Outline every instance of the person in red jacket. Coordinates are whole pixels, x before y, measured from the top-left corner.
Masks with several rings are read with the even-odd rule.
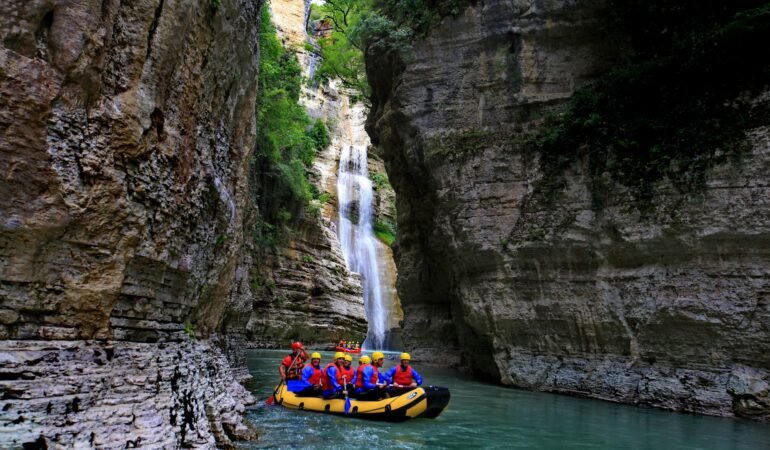
[[[299,380],[305,362],[308,358],[307,352],[306,352],[302,343],[300,341],[292,343],[292,353],[286,356],[279,367],[279,371],[282,381],[295,380]]]
[[[380,400],[385,395],[385,391],[387,384],[387,378],[379,374],[378,368],[381,367],[384,360],[383,352],[375,351],[372,355],[370,364],[365,363],[358,367],[356,374],[355,393],[357,399],[365,401]]]
[[[353,359],[351,355],[346,354],[342,369],[344,386],[346,391],[350,394],[352,394],[354,390],[354,376],[355,370],[352,366]]]
[[[411,356],[407,353],[402,353],[400,357],[401,364],[391,368],[385,375],[391,382],[387,392],[392,396],[400,395],[413,389],[421,385],[423,380],[419,374],[410,364]]]
[[[336,352],[334,356],[334,360],[325,366],[323,380],[323,395],[324,399],[339,398],[344,390],[344,383],[343,378],[344,374],[342,370],[345,358],[345,354],[342,352]]]
[[[320,396],[322,391],[323,371],[320,366],[321,355],[317,352],[315,352],[310,355],[310,364],[303,368],[301,378],[302,389],[295,393],[299,397],[315,397]]]

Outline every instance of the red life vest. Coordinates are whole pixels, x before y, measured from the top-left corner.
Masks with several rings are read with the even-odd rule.
[[[357,368],[356,381],[356,385],[355,383],[356,388],[364,388],[363,381],[363,369],[366,367],[371,367],[374,369],[370,382],[376,384],[378,380],[378,372],[376,368],[370,364],[363,364]]]
[[[287,380],[297,380],[301,378],[301,372],[304,367],[304,360],[302,356],[297,357],[296,363],[294,359],[296,355],[292,354],[288,354],[284,359],[281,364],[285,367],[285,371]],[[295,364],[292,367],[292,362]]]
[[[352,383],[355,370],[352,366],[345,368],[344,366],[340,369],[338,369],[338,373],[342,373],[344,380],[340,382],[341,384],[344,382],[348,383],[348,384]],[[338,379],[343,379],[340,377],[338,377]]]
[[[323,370],[312,365],[310,365],[314,372],[308,379],[307,382],[313,385],[317,385],[321,383],[322,379],[324,373]]]
[[[329,377],[328,371],[331,366],[335,366],[336,370],[336,379],[338,384],[343,385],[343,374],[344,376],[343,370],[340,366],[336,366],[336,363],[331,362],[326,365],[324,369],[323,386],[323,390],[329,390],[333,389],[333,385]]]
[[[401,365],[397,365],[395,373],[393,377],[393,382],[400,385],[406,386],[410,385],[413,381],[412,373],[412,369],[411,365],[407,367],[405,371]]]

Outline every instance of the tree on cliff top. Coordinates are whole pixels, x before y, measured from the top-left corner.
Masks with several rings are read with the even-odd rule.
[[[405,54],[410,50],[413,37],[426,32],[436,19],[445,15],[455,15],[473,1],[469,0],[327,0],[319,7],[321,19],[331,24],[332,30],[329,35],[320,39],[322,61],[316,73],[318,79],[323,82],[333,78],[341,79],[343,85],[360,93],[368,100],[370,88],[366,78],[364,55],[372,51],[380,52],[394,50]]]

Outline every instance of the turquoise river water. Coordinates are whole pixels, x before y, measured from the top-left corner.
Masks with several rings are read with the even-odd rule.
[[[453,371],[416,366],[428,384],[446,386],[451,389],[452,400],[446,410],[436,419],[419,419],[393,424],[331,416],[318,413],[293,411],[277,406],[265,406],[264,401],[270,394],[278,379],[277,368],[283,351],[255,350],[248,353],[248,366],[254,378],[246,385],[260,400],[257,406],[249,410],[247,416],[261,431],[260,440],[240,448],[309,448],[328,449],[363,448],[416,449],[427,448],[468,449],[474,448],[585,449],[731,449],[770,450],[770,426],[743,420],[725,419],[647,409],[593,400],[504,388],[475,381]],[[324,361],[328,361],[332,353],[323,352]]]

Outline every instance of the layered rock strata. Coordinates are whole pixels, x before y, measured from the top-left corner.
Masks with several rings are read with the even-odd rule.
[[[628,189],[609,178],[594,184],[584,158],[578,157],[564,172],[565,187],[548,203],[534,193],[544,174],[540,156],[521,144],[520,133],[538,113],[553,111],[582,84],[605,72],[623,58],[625,36],[608,32],[604,1],[479,1],[456,17],[443,18],[425,37],[417,40],[408,59],[391,53],[366,56],[375,99],[367,127],[381,150],[397,196],[399,289],[405,313],[405,341],[414,348],[415,357],[454,363],[507,385],[715,415],[770,419],[770,304],[767,300],[770,287],[770,190],[764,173],[770,162],[770,134],[766,127],[746,131],[751,147],[741,160],[715,164],[706,171],[703,191],[681,192],[667,179],[655,182],[652,214],[642,215]],[[597,194],[606,199],[601,209],[592,201]]]
[[[0,429],[0,442],[7,448],[88,448],[111,449],[140,448],[201,448],[228,447],[233,440],[256,437],[254,431],[241,420],[245,404],[254,402],[252,396],[231,375],[230,365],[220,350],[208,342],[174,342],[154,344],[129,342],[71,341],[27,341],[4,341],[1,367],[3,398],[3,425]]]
[[[246,255],[242,251],[249,157],[254,146],[258,59],[259,0],[179,2],[164,0],[110,1],[8,1],[0,5],[0,326],[3,382],[0,447],[14,447],[23,442],[37,442],[40,447],[121,448],[197,447],[228,446],[240,433],[239,414],[248,396],[231,381],[235,378],[222,349],[207,339],[217,330],[242,335],[241,311],[251,309]],[[222,343],[228,354],[238,360],[238,348]],[[191,335],[199,337],[196,345],[188,342]]]

